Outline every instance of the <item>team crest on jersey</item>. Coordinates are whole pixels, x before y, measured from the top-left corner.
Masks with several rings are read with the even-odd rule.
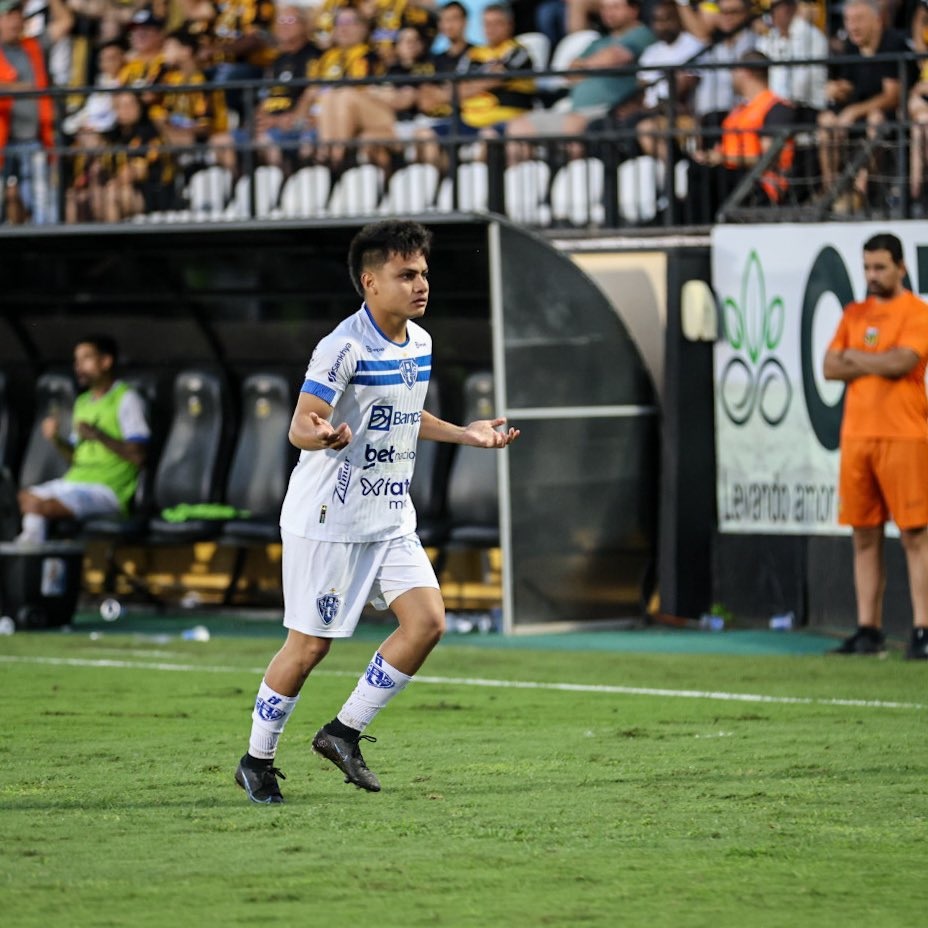
[[[416,360],[412,358],[404,358],[399,363],[399,370],[404,382],[409,389],[413,388],[417,382],[418,368],[418,364]]]
[[[341,605],[341,599],[334,590],[330,592],[317,597],[316,602],[318,612],[324,625],[329,626],[337,615]]]
[[[873,326],[869,326],[866,330],[864,336],[864,344],[868,347],[874,347],[878,344],[879,331],[877,327]]]

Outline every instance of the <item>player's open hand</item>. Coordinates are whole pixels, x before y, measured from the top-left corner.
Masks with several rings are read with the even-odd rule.
[[[348,445],[353,437],[349,427],[345,422],[335,427],[326,419],[313,412],[309,412],[310,419],[315,436],[321,448],[333,450],[340,450]]]
[[[521,433],[519,429],[513,428],[499,430],[507,423],[506,418],[502,417],[491,420],[477,420],[466,426],[463,435],[463,443],[484,448],[504,448],[517,439]]]

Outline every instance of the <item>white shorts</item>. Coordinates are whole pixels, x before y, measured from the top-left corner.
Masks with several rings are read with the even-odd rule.
[[[28,488],[28,492],[42,499],[55,499],[72,512],[77,519],[83,520],[91,517],[118,514],[123,511],[116,494],[110,487],[100,484],[74,482],[62,479],[55,479]]]
[[[367,602],[379,610],[387,609],[400,594],[416,588],[440,588],[430,561],[415,533],[385,541],[358,543],[319,541],[295,535],[282,529],[283,550],[282,561],[282,582],[284,602],[284,626],[308,635],[327,638],[351,637]]]

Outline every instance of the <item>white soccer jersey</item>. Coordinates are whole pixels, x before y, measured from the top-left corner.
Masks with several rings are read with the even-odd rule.
[[[334,407],[333,426],[346,422],[354,436],[348,446],[340,450],[303,451],[292,474],[282,509],[280,526],[287,531],[306,538],[344,542],[367,542],[393,538],[415,531],[417,517],[408,492],[414,468],[419,427],[431,370],[431,337],[416,322],[407,322],[407,341],[401,345],[391,342],[375,323],[366,306],[342,322],[318,344],[309,363],[302,391],[316,395]]]

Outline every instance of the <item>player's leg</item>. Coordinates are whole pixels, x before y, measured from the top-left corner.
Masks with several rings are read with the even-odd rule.
[[[379,608],[390,607],[400,624],[379,648],[351,694],[334,719],[316,733],[313,743],[314,749],[338,766],[346,776],[346,781],[369,791],[380,791],[380,782],[368,768],[359,747],[360,739],[374,740],[363,733],[380,711],[404,689],[439,641],[444,630],[444,605],[433,569],[417,536],[390,541],[372,591],[372,603]]]
[[[857,629],[832,653],[843,654],[878,654],[884,651],[885,640],[881,629],[883,596],[885,588],[885,573],[883,557],[883,543],[884,523],[890,515],[877,474],[880,446],[878,441],[846,440],[842,443],[839,479],[839,523],[853,527],[853,562],[858,624]]]
[[[282,583],[284,602],[284,625],[290,630],[285,643],[269,664],[256,695],[248,751],[241,759],[234,778],[254,802],[275,803],[283,801],[277,781],[284,776],[274,763],[281,735],[296,706],[302,688],[311,671],[328,653],[333,637],[348,637],[353,631],[373,581],[375,567],[365,565],[364,546],[317,542],[283,531]]]

